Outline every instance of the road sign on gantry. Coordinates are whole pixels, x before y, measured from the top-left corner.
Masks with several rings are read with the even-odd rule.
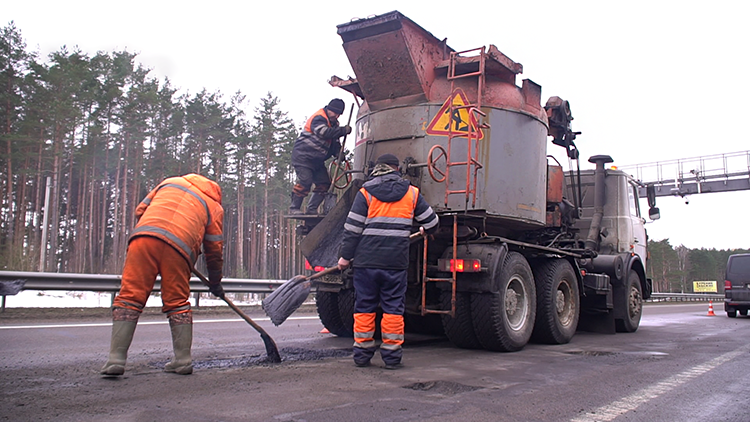
[[[457,88],[443,104],[431,121],[425,130],[427,134],[439,136],[449,136],[452,132],[453,136],[468,137],[470,125],[472,132],[477,133],[477,139],[483,139],[483,131],[477,128],[475,123],[470,120],[469,108],[464,107],[469,103],[463,89]],[[455,107],[463,107],[461,108],[455,108],[451,114],[451,104]]]

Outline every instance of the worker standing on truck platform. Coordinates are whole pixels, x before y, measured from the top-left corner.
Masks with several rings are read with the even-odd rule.
[[[379,304],[382,308],[383,314],[381,324],[382,343],[380,349],[386,369],[396,369],[401,365],[404,336],[404,321],[405,295],[407,287],[407,271],[409,264],[409,237],[414,219],[421,225],[420,231],[434,232],[439,224],[438,217],[417,189],[402,177],[398,170],[399,160],[394,154],[384,154],[379,157],[369,179],[357,193],[345,223],[344,237],[340,250],[338,269],[343,270],[353,263],[353,281],[356,294],[354,313],[354,342],[353,355],[355,364],[361,367],[368,366],[376,350],[374,336],[376,325],[376,311]]]
[[[325,166],[325,161],[330,157],[338,155],[342,147],[338,139],[346,134],[352,133],[349,125],[343,127],[339,126],[338,119],[344,111],[345,107],[343,100],[337,98],[330,101],[328,105],[319,110],[308,119],[302,132],[294,144],[292,155],[292,164],[295,170],[297,180],[291,194],[290,214],[295,215],[302,214],[301,207],[303,201],[310,191],[313,184],[316,184],[307,206],[306,214],[317,214],[318,208],[323,201],[331,183],[330,177]]]
[[[153,288],[157,275],[161,275],[162,312],[167,315],[171,331],[175,359],[165,365],[165,371],[186,375],[193,372],[191,353],[192,339],[192,311],[188,300],[190,292],[189,280],[194,263],[200,254],[202,245],[208,272],[209,290],[218,297],[224,297],[224,292],[221,284],[223,261],[223,209],[221,205],[222,193],[218,184],[198,174],[189,174],[184,176],[165,179],[141,201],[135,212],[136,226],[129,240],[127,255],[122,273],[121,288],[113,304],[113,325],[109,358],[101,371],[101,375],[123,375],[128,351],[140,315]]]

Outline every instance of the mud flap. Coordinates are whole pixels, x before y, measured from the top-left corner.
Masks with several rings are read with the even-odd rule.
[[[356,196],[363,183],[361,179],[352,180],[350,187],[343,193],[338,201],[321,222],[316,225],[302,240],[300,244],[300,250],[312,266],[332,267],[336,265],[338,261],[339,248],[343,239],[344,229],[344,224]]]

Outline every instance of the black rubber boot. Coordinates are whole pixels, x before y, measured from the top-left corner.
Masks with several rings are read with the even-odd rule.
[[[301,206],[304,199],[304,197],[298,196],[293,193],[291,195],[291,204],[289,210],[289,214],[292,215],[298,215],[302,214]]]
[[[306,209],[306,214],[313,215],[318,215],[318,209],[321,204],[325,198],[324,194],[314,192],[311,196]]]

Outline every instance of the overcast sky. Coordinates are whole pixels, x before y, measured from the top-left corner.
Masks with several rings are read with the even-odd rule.
[[[328,85],[330,76],[353,76],[335,27],[351,20],[398,10],[457,51],[494,44],[511,59],[524,65],[518,80],[528,78],[542,86],[542,102],[554,94],[570,101],[575,130],[584,132],[576,141],[586,169],[588,156],[610,154],[619,166],[738,152],[750,150],[746,126],[750,94],[748,46],[750,1],[635,1],[623,2],[538,0],[534,2],[507,1],[477,2],[417,1],[339,2],[244,2],[217,0],[205,3],[150,0],[132,0],[120,2],[72,0],[40,1],[6,2],[0,10],[0,25],[15,21],[30,49],[45,56],[65,45],[90,54],[126,49],[139,54],[136,60],[152,70],[152,77],[167,78],[183,92],[221,91],[226,101],[238,89],[248,96],[251,111],[269,91],[280,100],[280,106],[298,125],[335,96],[351,103],[351,95]],[[683,198],[658,198],[662,219],[647,226],[651,240],[670,239],[670,244],[721,249],[750,247],[750,191],[690,196],[687,206]]]

